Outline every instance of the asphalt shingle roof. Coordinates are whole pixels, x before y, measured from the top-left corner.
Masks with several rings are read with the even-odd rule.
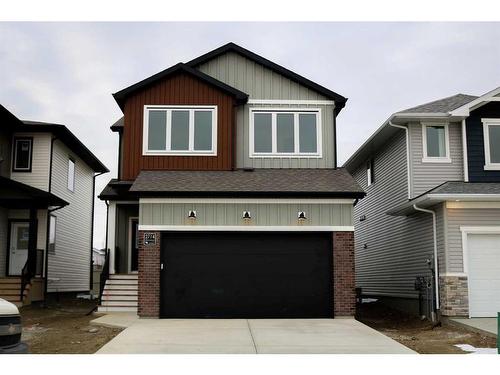
[[[429,194],[500,194],[500,183],[495,183],[463,182],[447,182],[443,184],[430,191]]]
[[[282,196],[314,196],[363,197],[365,193],[350,174],[344,168],[338,169],[264,169],[225,171],[142,171],[136,179],[129,191],[137,193],[151,195],[218,195],[231,196],[256,195],[263,196],[267,195]]]
[[[477,98],[477,96],[468,95],[464,94],[459,94],[444,98],[430,102],[414,107],[401,111],[399,113],[446,113],[464,105],[468,103]]]

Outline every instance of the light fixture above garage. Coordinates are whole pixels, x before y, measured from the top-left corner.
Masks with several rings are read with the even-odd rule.
[[[241,217],[245,220],[250,220],[251,218],[251,212],[249,211],[243,211],[243,216]]]
[[[297,215],[299,222],[303,222],[307,219],[306,214],[304,211],[299,211]]]
[[[195,220],[197,216],[197,214],[195,210],[190,210],[188,213],[188,219],[193,220]]]

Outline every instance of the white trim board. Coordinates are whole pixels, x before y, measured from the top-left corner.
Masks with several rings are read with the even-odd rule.
[[[486,202],[476,201],[468,201],[464,202],[460,201],[447,201],[446,204],[446,208],[453,209],[500,209],[500,201],[495,202],[495,201]]]
[[[235,226],[201,225],[149,225],[139,224],[139,231],[253,231],[257,232],[284,231],[311,232],[350,232],[354,231],[354,226],[274,226],[255,226],[245,225]]]
[[[207,204],[345,204],[352,205],[355,200],[353,199],[292,199],[258,198],[253,199],[251,198],[179,198],[140,198],[139,204],[190,204],[194,203]]]
[[[325,100],[293,100],[271,99],[249,99],[246,104],[253,105],[253,104],[264,105],[268,104],[271,105],[335,105],[335,101]]]

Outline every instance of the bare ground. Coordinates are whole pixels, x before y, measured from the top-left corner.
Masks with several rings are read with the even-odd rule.
[[[33,304],[20,309],[23,327],[22,340],[29,345],[29,353],[38,354],[90,354],[95,352],[119,333],[122,329],[92,326],[88,323],[96,317],[91,314],[87,315],[97,303],[93,301],[72,299],[48,302],[45,307],[39,304]]]
[[[463,328],[449,325],[445,325],[434,327],[432,323],[428,321],[422,321],[418,318],[390,308],[378,302],[365,303],[358,307],[357,319],[375,329],[421,354],[468,354],[453,345],[458,344],[468,344],[478,348],[496,348],[496,339],[489,336],[480,334]]]

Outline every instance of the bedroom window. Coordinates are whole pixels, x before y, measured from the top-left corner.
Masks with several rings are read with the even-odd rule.
[[[484,144],[485,156],[485,163],[484,170],[500,170],[500,117],[495,119],[482,119],[483,125]]]
[[[143,155],[191,155],[195,156],[206,155],[216,155],[217,123],[216,115],[217,111],[217,106],[145,106],[144,115],[144,134]]]
[[[437,162],[450,163],[451,161],[449,154],[449,139],[448,124],[422,124],[423,135],[422,133],[423,141],[423,162]]]
[[[33,138],[14,138],[14,150],[13,167],[13,171],[18,172],[31,172],[32,154],[32,148]]]
[[[303,110],[299,109],[288,110],[278,109],[251,109],[250,114],[250,157],[321,157],[321,138],[320,109],[307,109]]]

